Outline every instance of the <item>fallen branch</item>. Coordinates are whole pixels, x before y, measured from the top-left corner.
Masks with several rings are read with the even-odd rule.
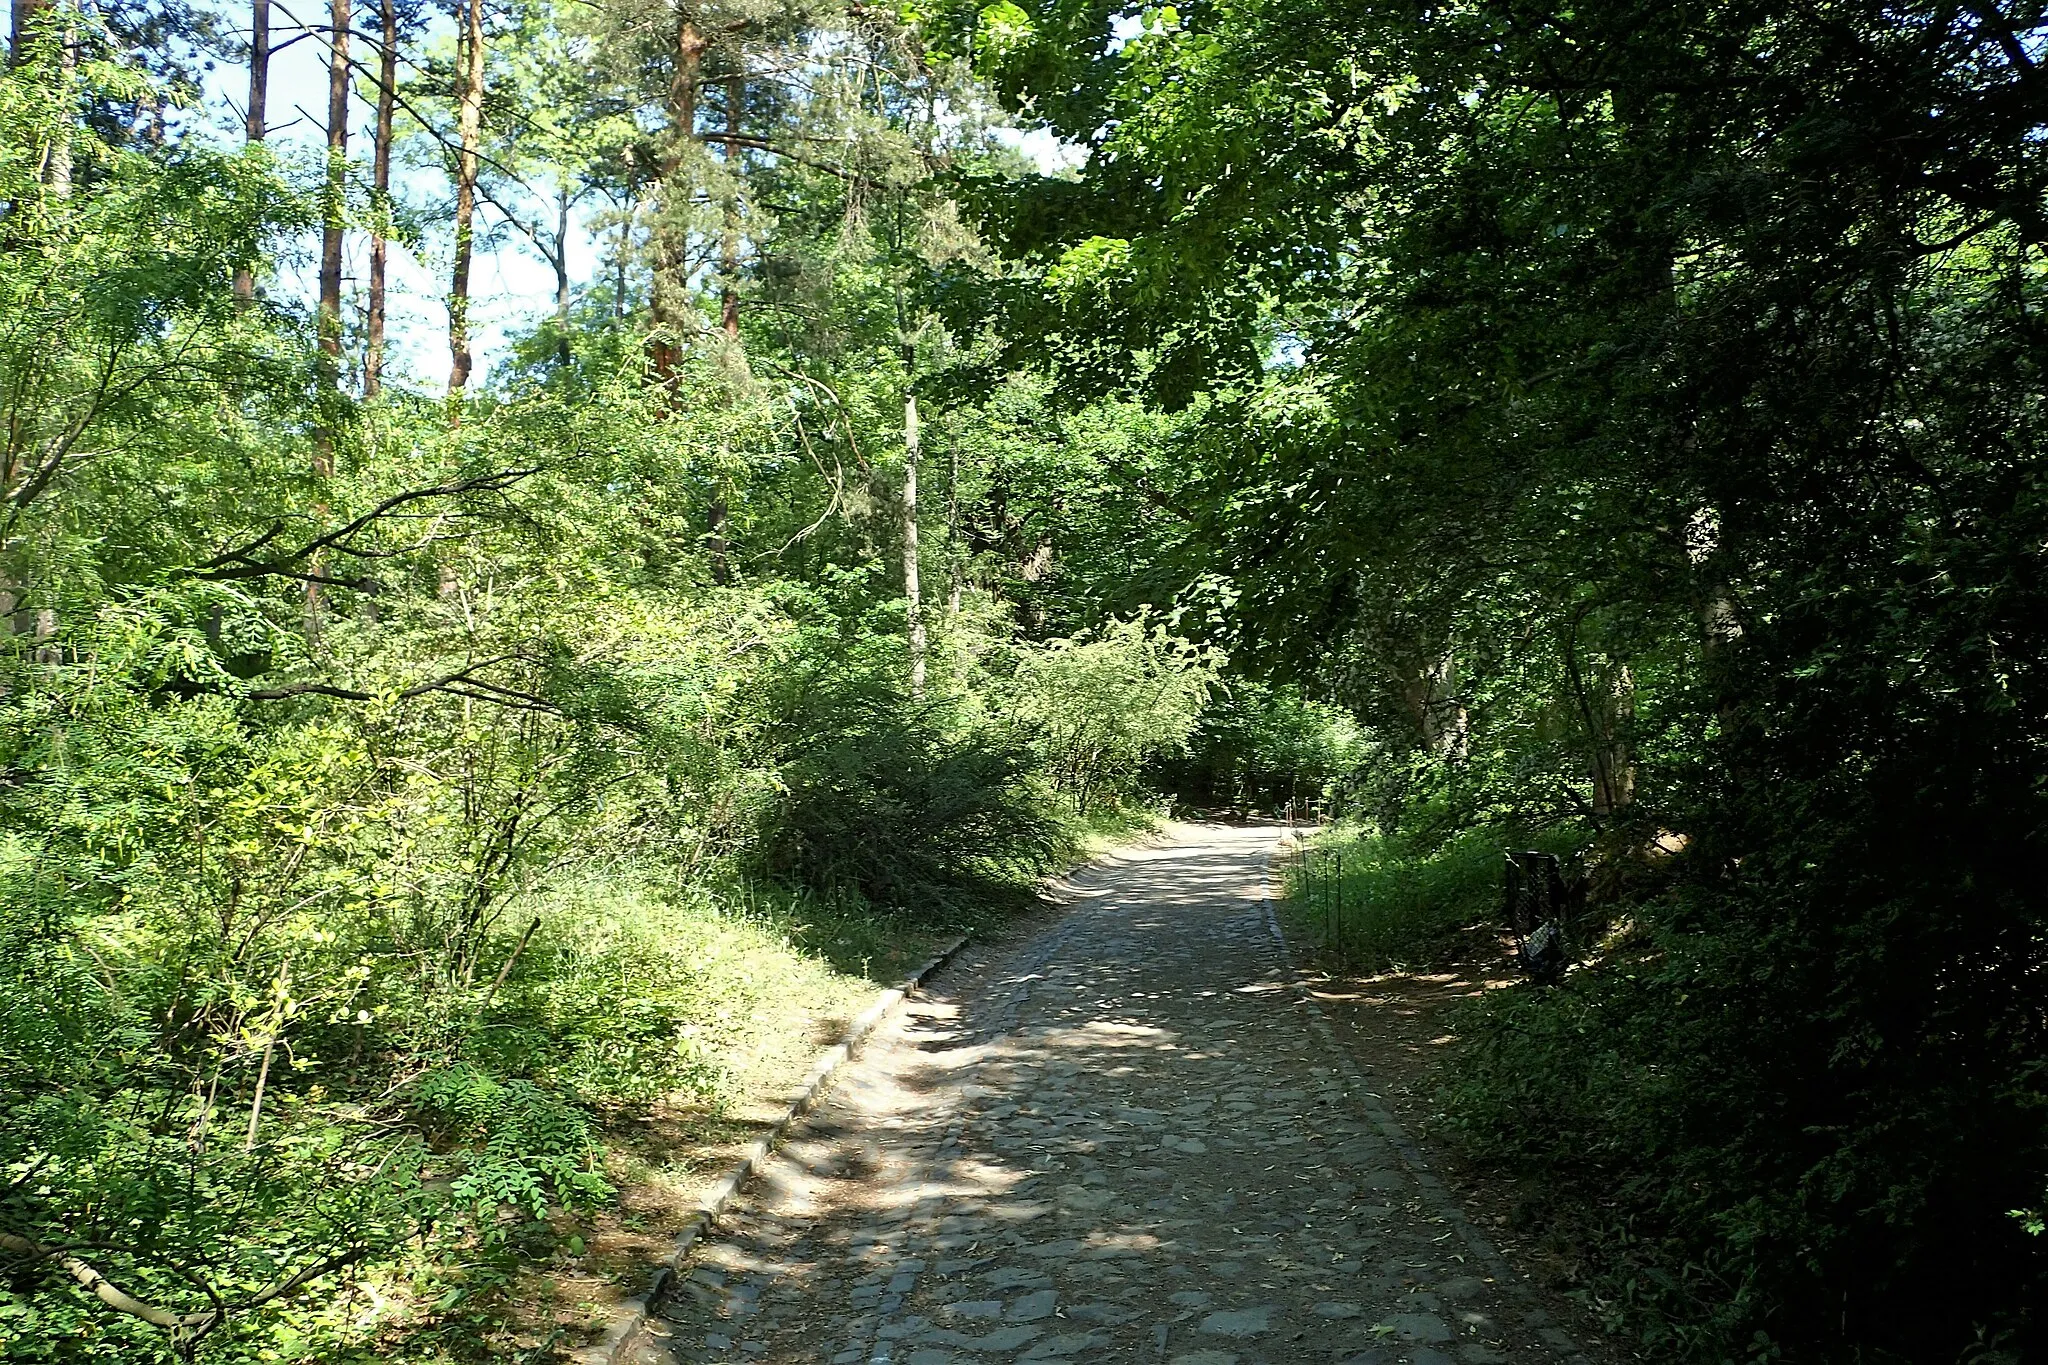
[[[179,1334],[190,1336],[202,1335],[216,1325],[221,1315],[219,1310],[182,1314],[138,1300],[115,1285],[93,1266],[67,1251],[46,1246],[25,1237],[0,1231],[0,1249],[51,1262],[110,1308]]]
[[[0,1231],[0,1250],[52,1263],[109,1308],[167,1330],[182,1354],[188,1355],[198,1342],[234,1313],[252,1310],[293,1292],[316,1279],[366,1258],[370,1248],[361,1247],[320,1259],[252,1295],[205,1310],[182,1313],[140,1300],[115,1285],[106,1275],[68,1249],[47,1246],[27,1237]]]

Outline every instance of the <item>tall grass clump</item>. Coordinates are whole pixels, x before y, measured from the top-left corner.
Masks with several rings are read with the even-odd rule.
[[[1503,854],[1507,847],[1540,847],[1559,852],[1571,843],[1569,831],[1520,842],[1492,827],[1474,828],[1443,838],[1412,831],[1381,832],[1353,827],[1340,829],[1303,842],[1285,864],[1284,877],[1290,914],[1302,931],[1345,965],[1372,970],[1438,965],[1462,955],[1497,952]]]

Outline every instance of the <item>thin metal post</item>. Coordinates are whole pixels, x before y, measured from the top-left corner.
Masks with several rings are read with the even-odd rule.
[[[1343,861],[1341,852],[1333,851],[1332,856],[1335,867],[1334,878],[1335,895],[1333,906],[1333,938],[1340,960],[1343,958],[1343,927],[1345,900]]]
[[[1317,903],[1316,861],[1314,850],[1304,848],[1306,884],[1308,888],[1307,908],[1311,917],[1317,912]]]
[[[1336,881],[1334,871],[1329,886],[1329,894],[1323,895],[1323,917],[1329,921],[1329,932],[1325,936],[1329,941],[1329,950],[1337,953],[1337,897],[1341,893],[1341,882]],[[1323,867],[1328,868],[1342,868],[1336,854],[1323,852]]]

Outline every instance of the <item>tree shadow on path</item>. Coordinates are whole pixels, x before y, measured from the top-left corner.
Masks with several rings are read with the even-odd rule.
[[[1170,847],[1135,850],[1076,879],[1069,913],[1029,941],[971,959],[945,974],[866,1052],[691,1260],[640,1359],[869,1362],[1036,1361],[1351,1361],[1366,1365],[1533,1362],[1571,1355],[1570,1342],[1520,1307],[1428,1176],[1418,1177],[1367,1082],[1337,1050],[1287,965],[1266,904],[1272,830],[1203,826]]]

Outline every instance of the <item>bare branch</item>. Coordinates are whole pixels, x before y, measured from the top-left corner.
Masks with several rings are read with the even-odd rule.
[[[513,658],[507,655],[475,662],[440,677],[392,693],[380,693],[321,682],[295,683],[248,691],[245,695],[249,700],[270,701],[310,695],[325,696],[347,701],[368,702],[387,696],[394,700],[409,700],[432,693],[441,692],[517,709],[535,710],[560,715],[560,709],[537,695],[489,682],[477,676],[483,670]]]
[[[278,524],[251,543],[225,552],[187,571],[189,576],[208,581],[232,581],[274,576],[326,582],[339,580],[316,579],[295,568],[326,549],[361,558],[389,558],[386,552],[356,549],[346,542],[399,508],[428,499],[460,496],[468,493],[500,491],[539,471],[537,466],[496,472],[432,487],[410,490],[393,496],[339,528],[275,558],[258,559],[254,552],[276,539],[283,528]],[[341,582],[341,586],[362,586],[361,582]]]

